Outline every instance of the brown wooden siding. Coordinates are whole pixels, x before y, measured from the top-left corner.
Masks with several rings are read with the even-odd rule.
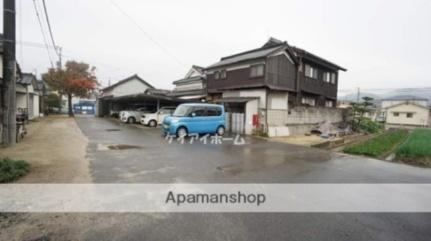
[[[337,86],[338,85],[325,82],[323,80],[315,79],[303,76],[301,76],[301,81],[300,79],[301,85],[301,91],[312,93],[317,95],[321,95],[333,98],[337,98]]]
[[[287,56],[279,55],[272,57],[268,58],[266,62],[266,83],[269,85],[275,86],[292,90],[296,90],[296,66],[285,57]]]
[[[214,74],[207,75],[207,84],[208,92],[211,93],[217,92],[217,90],[221,89],[234,88],[238,88],[242,87],[244,88],[251,87],[259,85],[264,85],[265,76],[250,78],[250,68],[242,68],[244,69],[229,70],[226,74],[226,79],[217,79],[219,80],[214,79]]]

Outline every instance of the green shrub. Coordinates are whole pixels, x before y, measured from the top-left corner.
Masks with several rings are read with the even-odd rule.
[[[343,152],[347,153],[365,155],[375,157],[381,156],[389,151],[393,148],[399,143],[403,141],[408,135],[408,130],[393,130],[395,131],[390,131],[371,139],[355,145],[348,147],[344,148]]]
[[[431,129],[415,129],[404,144],[397,148],[396,152],[396,156],[401,158],[404,157],[411,157],[415,158],[426,157],[431,157]]]
[[[376,133],[382,130],[383,129],[383,125],[382,124],[371,120],[372,119],[366,118],[361,118],[361,120],[358,127],[361,131],[369,133]]]
[[[30,166],[26,161],[20,160],[16,161],[8,158],[4,158],[6,159],[0,160],[0,183],[11,182],[18,179],[19,177],[23,176],[29,172]]]

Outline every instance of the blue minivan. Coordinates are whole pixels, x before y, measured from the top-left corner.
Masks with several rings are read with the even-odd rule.
[[[188,103],[179,105],[174,112],[173,115],[165,118],[162,123],[162,129],[165,134],[181,136],[186,136],[190,134],[200,134],[215,133],[218,135],[223,135],[225,131],[225,117],[224,108],[222,105],[199,103]]]

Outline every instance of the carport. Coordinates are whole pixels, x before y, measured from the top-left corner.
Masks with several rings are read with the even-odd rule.
[[[258,126],[258,105],[259,97],[227,97],[219,99],[213,101],[216,103],[224,105],[226,114],[226,130],[232,133],[241,134],[246,134],[250,135]]]
[[[185,101],[181,101],[175,98],[163,95],[142,93],[143,94],[138,94],[128,95],[116,97],[110,96],[105,96],[97,99],[97,116],[102,117],[106,116],[110,116],[122,110],[126,110],[135,109],[141,107],[146,107],[150,111],[157,111],[160,107],[167,106],[176,106]]]

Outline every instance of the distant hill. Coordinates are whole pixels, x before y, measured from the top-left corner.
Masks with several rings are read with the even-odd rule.
[[[338,99],[340,100],[357,101],[358,96],[357,93],[351,93],[343,96],[339,96]],[[363,97],[370,97],[374,99],[378,99],[382,98],[378,95],[370,93],[361,92],[359,95],[359,97],[360,101]]]
[[[360,91],[360,99],[365,96],[373,98],[377,100],[391,97],[395,96],[406,95],[412,95],[416,97],[427,98],[431,105],[431,87],[427,87],[425,88],[411,88],[389,89],[385,90],[381,89],[376,90],[370,89],[365,89]],[[351,91],[340,91],[337,99],[342,100],[357,101],[357,92],[353,90]]]

